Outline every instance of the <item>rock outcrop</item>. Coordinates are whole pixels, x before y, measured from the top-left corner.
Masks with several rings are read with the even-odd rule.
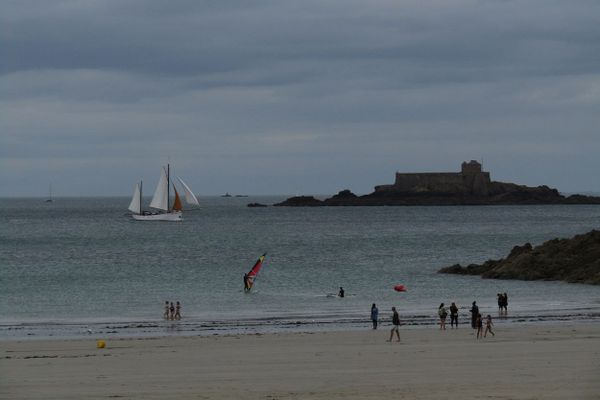
[[[535,247],[528,243],[522,246],[515,246],[507,257],[499,260],[489,260],[482,264],[472,264],[465,267],[458,264],[441,269],[437,272],[443,273],[473,275],[480,275],[484,278],[503,279],[536,280],[560,280],[575,283],[583,283],[600,285],[600,231],[593,230],[585,234],[578,235],[570,239],[554,239]]]
[[[248,202],[247,207],[254,208],[261,208],[268,207],[266,206],[268,205],[256,202],[254,203],[249,203]]]

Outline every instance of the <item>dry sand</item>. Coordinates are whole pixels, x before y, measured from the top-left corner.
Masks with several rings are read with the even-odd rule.
[[[0,398],[7,399],[292,399],[600,399],[600,324],[575,325],[566,323],[562,325],[513,326],[497,325],[496,336],[477,341],[468,327],[440,332],[433,327],[401,330],[402,343],[387,343],[388,329],[343,332],[282,334],[145,339],[106,339],[106,349],[96,349],[96,340],[12,341],[0,342]]]

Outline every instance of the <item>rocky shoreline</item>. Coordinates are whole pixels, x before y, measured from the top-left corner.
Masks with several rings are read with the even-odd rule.
[[[529,242],[522,246],[515,246],[507,257],[499,260],[489,260],[481,264],[472,264],[465,267],[458,264],[440,269],[438,273],[443,273],[467,275],[479,275],[483,278],[500,279],[539,280],[559,280],[574,283],[580,283],[600,285],[600,231],[593,230],[587,233],[575,236],[569,239],[552,239],[539,246],[533,247]]]
[[[577,195],[564,196],[555,189],[544,186],[534,188],[522,186],[508,191],[500,191],[499,193],[487,196],[476,196],[465,194],[439,193],[432,192],[422,193],[414,193],[392,192],[385,193],[375,192],[362,196],[358,196],[349,190],[343,190],[331,197],[321,201],[313,196],[297,196],[291,197],[282,202],[274,204],[274,206],[301,207],[336,206],[445,206],[468,205],[533,205],[556,204],[600,204],[600,197],[595,196]]]

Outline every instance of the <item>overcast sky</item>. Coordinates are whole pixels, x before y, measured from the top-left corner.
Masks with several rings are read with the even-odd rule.
[[[600,191],[600,4],[597,0],[481,1],[283,0],[141,1],[116,0],[56,1],[5,0],[0,3],[0,196],[45,196],[51,182],[56,196],[131,195],[135,182],[142,178],[150,195],[162,165],[170,160],[173,169],[200,195],[231,193],[260,194],[332,194],[346,187],[357,193],[370,193],[375,185],[394,182],[394,172],[458,171],[462,160],[482,159],[492,179],[536,186],[546,184],[564,191]]]

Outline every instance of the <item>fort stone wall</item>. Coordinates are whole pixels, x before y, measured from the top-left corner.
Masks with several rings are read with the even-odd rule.
[[[487,196],[491,182],[489,172],[483,172],[481,165],[476,161],[472,160],[469,162],[463,162],[461,166],[461,172],[429,173],[396,173],[394,185],[382,185],[374,187],[376,192],[384,192],[391,191],[409,193],[423,193],[427,192],[431,193],[468,195]]]

